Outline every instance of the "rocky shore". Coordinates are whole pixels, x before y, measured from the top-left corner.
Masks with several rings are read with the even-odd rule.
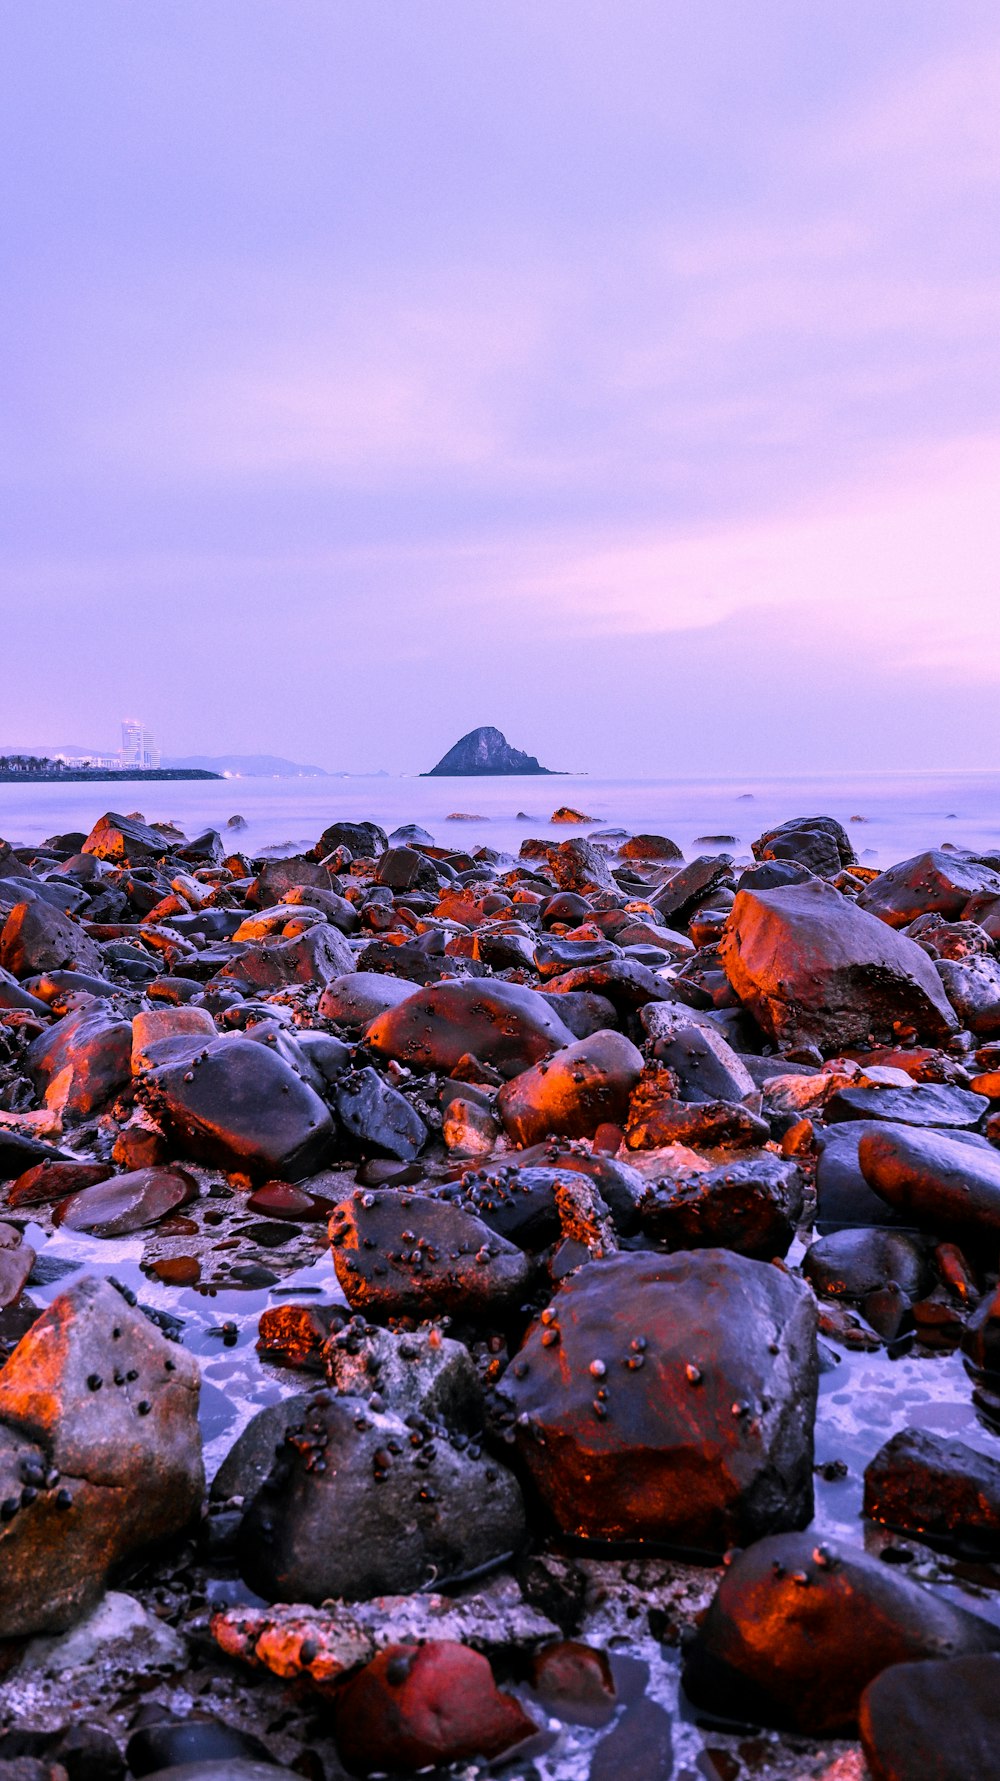
[[[714,850],[687,861],[664,835],[524,840],[518,857],[440,847],[424,830],[335,821],[298,857],[246,858],[235,827],[194,837],[109,812],[90,831],[0,853],[0,1781],[260,1781],[426,1773],[578,1781],[970,1781],[1000,1770],[1000,857],[943,846],[876,873],[832,818],[799,818],[759,837],[745,859]]]

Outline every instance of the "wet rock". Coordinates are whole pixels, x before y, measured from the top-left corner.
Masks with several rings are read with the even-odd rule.
[[[32,1042],[26,1055],[26,1068],[38,1093],[56,1098],[66,1115],[82,1118],[95,1111],[120,1092],[131,1077],[132,1024],[97,1007],[66,1016]]]
[[[601,964],[577,967],[547,981],[547,999],[554,996],[587,993],[599,995],[611,1003],[620,1018],[638,1011],[650,1002],[671,1000],[673,993],[670,986],[645,965],[631,958],[621,957]]]
[[[925,1246],[906,1232],[882,1229],[842,1229],[822,1237],[807,1250],[802,1263],[803,1272],[822,1296],[860,1300],[894,1282],[912,1299],[922,1296],[932,1285],[933,1275]]]
[[[6,1224],[0,1224],[0,1310],[17,1304],[32,1272],[37,1252],[23,1239],[21,1232]]]
[[[108,1283],[87,1277],[56,1299],[21,1340],[0,1376],[0,1498],[13,1507],[0,1526],[0,1638],[64,1630],[96,1601],[112,1568],[141,1549],[185,1527],[201,1502],[203,1474],[197,1422],[198,1362],[164,1337]]]
[[[420,1068],[452,1071],[462,1057],[469,1053],[497,1068],[505,1076],[513,1076],[572,1042],[572,1035],[538,992],[503,982],[472,982],[448,981],[425,988],[377,1018],[366,1030],[366,1041],[377,1053]]]
[[[915,1129],[909,1132],[899,1129],[869,1132],[859,1143],[858,1157],[860,1169],[870,1187],[892,1207],[922,1227],[943,1230],[958,1229],[985,1235],[1000,1232],[1000,1156],[990,1148],[963,1143],[949,1133]]]
[[[906,1126],[952,1128],[975,1128],[990,1108],[986,1097],[955,1086],[931,1083],[908,1088],[871,1086],[853,1087],[849,1085],[836,1090],[824,1103],[824,1117],[831,1123],[854,1119],[883,1121]]]
[[[292,891],[330,893],[333,887],[331,876],[326,867],[314,861],[299,856],[280,860],[269,860],[263,864],[247,895],[247,902],[254,907],[265,909],[284,904]]]
[[[558,845],[545,845],[544,854],[552,875],[560,889],[585,895],[600,891],[612,891],[616,889],[605,854],[589,842],[580,838],[572,838]]]
[[[892,927],[903,928],[923,914],[938,912],[947,920],[958,920],[972,897],[988,891],[993,896],[1000,896],[1000,875],[975,861],[950,852],[931,850],[915,856],[882,872],[860,894],[859,905]]]
[[[619,849],[619,857],[630,860],[675,861],[683,861],[683,853],[676,843],[664,836],[649,834],[640,834],[632,836],[622,843]]]
[[[813,1044],[830,1051],[857,1043],[888,1042],[906,1029],[931,1039],[947,1036],[958,1024],[933,965],[920,948],[819,880],[766,892],[743,890],[737,895],[720,948],[720,958],[733,990],[772,1040],[786,1048]]]
[[[339,1754],[353,1774],[364,1775],[387,1770],[414,1770],[475,1757],[496,1758],[535,1734],[536,1726],[515,1698],[497,1690],[487,1659],[459,1644],[436,1640],[423,1645],[390,1646],[346,1684],[336,1703],[336,1732]]]
[[[687,1653],[683,1686],[696,1705],[737,1718],[789,1727],[815,1737],[853,1732],[863,1689],[890,1665],[940,1656],[943,1650],[956,1656],[1000,1648],[1000,1629],[951,1604],[860,1551],[821,1546],[809,1534],[783,1534],[761,1540],[733,1559]]]
[[[482,1390],[476,1368],[465,1345],[442,1335],[436,1327],[398,1334],[366,1323],[361,1317],[353,1317],[340,1330],[331,1332],[322,1349],[322,1361],[328,1382],[343,1395],[369,1398],[376,1393],[398,1416],[414,1413],[458,1431],[474,1433],[482,1427],[483,1413]]]
[[[673,1073],[678,1098],[685,1101],[718,1101],[739,1102],[754,1096],[757,1087],[744,1062],[728,1043],[716,1024],[707,1017],[697,1018],[691,1010],[668,1003],[653,1003],[643,1010],[642,1020],[653,1042],[655,1059]]]
[[[728,854],[716,855],[701,855],[672,875],[666,884],[649,899],[652,906],[668,926],[683,930],[694,910],[719,888],[732,882],[731,873],[732,860]]]
[[[519,1455],[560,1531],[595,1539],[659,1539],[690,1551],[719,1552],[768,1528],[803,1525],[812,1512],[812,1422],[816,1385],[815,1312],[810,1292],[788,1274],[722,1251],[706,1250],[664,1257],[638,1253],[593,1263],[563,1285],[530,1333],[498,1387],[502,1404],[514,1415]]]
[[[133,1017],[131,1031],[131,1064],[133,1072],[137,1075],[160,1059],[157,1048],[177,1038],[214,1039],[219,1035],[211,1015],[203,1007],[168,1007],[140,1011]]]
[[[966,1556],[994,1557],[1000,1552],[1000,1463],[963,1443],[915,1428],[906,1428],[895,1435],[881,1448],[865,1470],[864,1512],[869,1518],[895,1530],[908,1532]]]
[[[907,1223],[906,1214],[896,1211],[872,1190],[862,1174],[858,1160],[858,1151],[862,1138],[873,1131],[906,1130],[871,1121],[858,1120],[815,1130],[818,1153],[816,1175],[816,1228],[821,1234],[835,1227],[893,1226]],[[971,1141],[985,1147],[986,1141],[969,1134],[961,1134],[963,1142]]]
[[[787,1254],[803,1205],[803,1178],[795,1163],[764,1151],[709,1169],[659,1181],[650,1189],[641,1207],[641,1226],[648,1236],[671,1250],[711,1247],[730,1250],[764,1262]]]
[[[755,858],[760,861],[794,861],[819,876],[834,876],[843,868],[855,863],[856,857],[846,830],[832,817],[793,819],[765,833],[751,845]]]
[[[316,857],[322,859],[342,848],[346,849],[354,858],[375,858],[385,850],[388,844],[386,833],[377,823],[367,821],[359,822],[340,821],[327,826],[314,850]]]
[[[11,1209],[20,1207],[54,1203],[95,1184],[109,1179],[113,1172],[109,1165],[70,1161],[47,1161],[34,1165],[15,1180],[8,1191],[7,1204]]]
[[[249,985],[256,992],[275,990],[291,984],[324,985],[333,979],[350,971],[354,963],[354,955],[345,937],[330,924],[320,922],[287,939],[243,946],[237,955],[224,965],[218,974],[218,979],[223,982],[229,977]]]
[[[0,1125],[0,1181],[13,1179],[20,1176],[30,1168],[42,1163],[69,1160],[64,1153],[44,1141],[25,1132],[20,1132]]]
[[[100,949],[79,924],[42,901],[18,902],[7,916],[0,934],[0,968],[18,979],[66,968],[102,976],[104,961]]]
[[[543,979],[559,976],[572,969],[604,963],[620,956],[618,948],[607,940],[582,940],[550,937],[539,942],[529,956],[533,961],[535,969]]]
[[[677,1082],[672,1070],[660,1063],[647,1066],[633,1092],[625,1129],[625,1142],[631,1150],[650,1150],[678,1142],[696,1148],[748,1149],[766,1143],[771,1135],[769,1125],[742,1103],[710,1099],[687,1101],[676,1098]]]
[[[489,1174],[472,1171],[457,1184],[440,1189],[441,1197],[466,1208],[492,1230],[528,1252],[542,1250],[574,1230],[576,1219],[576,1203],[572,1195],[574,1172],[556,1167],[510,1166]],[[592,1208],[599,1220],[608,1211],[596,1189],[591,1189],[596,1196]]]
[[[149,1108],[189,1156],[219,1165],[292,1180],[302,1179],[321,1167],[332,1144],[334,1127],[328,1110],[320,1098],[283,1059],[265,1045],[235,1034],[215,1039],[194,1059],[162,1065],[144,1073],[140,1088]]]
[[[447,1148],[453,1155],[469,1158],[491,1154],[501,1135],[501,1128],[490,1109],[473,1100],[467,1095],[456,1094],[450,1097],[443,1109],[442,1137]]]
[[[885,1670],[864,1690],[859,1715],[861,1740],[872,1781],[985,1781],[995,1771],[1000,1722],[1000,1656],[985,1655],[948,1658],[936,1661],[896,1664]]]
[[[99,819],[82,845],[81,853],[121,865],[162,858],[169,849],[164,836],[137,818],[123,816],[114,812],[108,812]]]
[[[542,1648],[534,1657],[531,1669],[532,1685],[547,1710],[566,1723],[602,1727],[613,1717],[617,1703],[617,1693],[610,1662],[606,1653],[578,1641],[561,1641]]]
[[[588,1781],[623,1781],[626,1775],[630,1781],[667,1781],[675,1773],[671,1718],[664,1708],[651,1699],[643,1699],[630,1706],[619,1722],[599,1742],[591,1760]]]
[[[550,1134],[563,1137],[590,1137],[602,1123],[623,1121],[628,1110],[630,1093],[642,1074],[643,1056],[629,1040],[616,1031],[606,1030],[568,1045],[508,1082],[498,1095],[498,1109],[506,1131],[518,1144],[528,1145],[541,1141]]]
[[[469,1212],[447,1202],[409,1193],[359,1190],[335,1209],[330,1222],[330,1237],[338,1280],[351,1306],[377,1316],[422,1316],[454,1311],[467,1319],[499,1312],[523,1293],[528,1279],[528,1266],[522,1253]]]
[[[49,1011],[47,1002],[19,984],[17,978],[8,970],[0,969],[0,1010],[18,1009],[33,1013],[42,1018],[47,1018]]]
[[[116,1176],[76,1192],[56,1207],[54,1221],[70,1230],[85,1232],[98,1237],[117,1237],[148,1227],[198,1196],[197,1182],[181,1168],[152,1167]]]
[[[369,1400],[341,1398],[322,1392],[315,1394],[300,1426],[291,1428],[267,1482],[247,1509],[239,1536],[240,1568],[246,1582],[266,1600],[319,1603],[329,1598],[352,1600],[419,1589],[434,1581],[457,1580],[495,1564],[520,1545],[524,1532],[524,1513],[519,1487],[511,1474],[462,1437],[453,1438],[439,1424],[374,1411]]]
[[[240,1759],[268,1763],[269,1753],[260,1740],[207,1715],[198,1715],[182,1720],[168,1718],[145,1725],[132,1734],[125,1749],[131,1774],[136,1777],[143,1777],[193,1764],[228,1764]]]
[[[994,957],[973,957],[962,960],[939,959],[937,967],[949,999],[963,1027],[971,1031],[980,1039],[990,1039],[1000,1034],[1000,964]]]
[[[404,1096],[384,1082],[373,1068],[367,1067],[345,1075],[337,1085],[333,1095],[333,1104],[339,1123],[364,1156],[372,1154],[408,1161],[416,1157],[427,1142],[427,1129],[423,1121]]]
[[[543,990],[542,995],[559,1020],[568,1028],[571,1035],[578,1039],[586,1038],[603,1029],[614,1029],[617,1022],[616,1008],[605,996],[592,991],[571,991],[551,996]]]

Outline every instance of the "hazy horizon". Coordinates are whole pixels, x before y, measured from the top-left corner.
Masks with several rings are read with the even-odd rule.
[[[610,778],[991,767],[1000,651],[1000,206],[1000,14],[980,0],[879,11],[856,0],[687,8],[655,0],[470,8],[453,0],[413,0],[404,8],[235,0],[139,9],[119,0],[37,0],[0,21],[6,319],[0,452],[3,732],[113,750],[122,711],[136,711],[169,756],[269,753],[348,772],[425,770],[473,726],[491,723],[546,765]]]

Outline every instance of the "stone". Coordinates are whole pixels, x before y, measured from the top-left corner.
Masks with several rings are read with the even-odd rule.
[[[337,1084],[333,1094],[333,1106],[340,1125],[363,1155],[387,1156],[402,1161],[412,1161],[424,1147],[428,1135],[425,1123],[404,1096],[390,1086],[369,1066],[346,1074]]]
[[[859,1142],[858,1163],[867,1184],[889,1205],[922,1228],[960,1231],[995,1236],[1000,1230],[1000,1156],[995,1151],[961,1142],[949,1133],[916,1129],[909,1131],[897,1128],[883,1132],[872,1130]]]
[[[642,1074],[643,1062],[640,1051],[623,1035],[610,1029],[570,1044],[511,1079],[499,1092],[497,1107],[506,1132],[520,1146],[543,1141],[549,1134],[567,1138],[591,1137],[602,1123],[624,1121],[632,1090]]]
[[[87,1276],[54,1300],[19,1343],[0,1375],[0,1498],[14,1502],[14,1512],[0,1523],[0,1638],[63,1631],[97,1602],[110,1571],[127,1558],[187,1526],[200,1505],[204,1484],[197,1411],[200,1378],[197,1361],[161,1333],[105,1281]]]
[[[829,817],[793,819],[765,833],[751,845],[754,856],[761,861],[794,861],[819,876],[834,876],[843,868],[855,863],[856,857],[847,832],[839,822]]]
[[[68,1160],[46,1160],[29,1167],[13,1182],[6,1196],[7,1206],[12,1210],[25,1206],[48,1204],[67,1197],[83,1188],[108,1179],[113,1172],[109,1165]]]
[[[144,1073],[139,1087],[146,1105],[186,1154],[196,1159],[269,1177],[299,1181],[323,1166],[333,1141],[334,1127],[328,1108],[312,1088],[271,1048],[235,1033],[212,1040],[194,1059],[161,1065]]]
[[[933,965],[919,946],[853,904],[823,880],[771,890],[738,892],[720,947],[720,958],[731,987],[772,1041],[787,1049],[814,1044],[823,1051],[838,1050],[852,1044],[889,1043],[906,1030],[929,1039],[946,1038],[958,1024]]]
[[[669,927],[683,930],[695,909],[720,888],[732,882],[731,870],[732,860],[728,854],[716,855],[701,855],[671,875],[666,884],[649,898],[651,907]]]
[[[661,1064],[647,1065],[634,1089],[625,1126],[625,1141],[630,1150],[651,1150],[677,1142],[695,1148],[748,1149],[765,1144],[771,1135],[768,1124],[741,1102],[707,1099],[688,1101],[676,1098],[677,1081],[672,1070]]]
[[[302,856],[295,856],[285,859],[264,861],[247,894],[247,902],[261,910],[285,904],[291,893],[297,891],[330,893],[333,887],[330,873],[325,866]]]
[[[746,1101],[755,1105],[756,1085],[744,1062],[729,1044],[715,1023],[706,1016],[698,1018],[692,1010],[668,1003],[649,1003],[642,1012],[641,1019],[653,1042],[653,1057],[673,1073],[678,1098],[685,1101]]]
[[[586,1038],[603,1029],[615,1029],[618,1019],[615,1007],[607,998],[593,991],[579,990],[550,995],[545,991],[541,992],[544,999],[557,1017],[566,1027],[573,1038],[580,1039]]]
[[[670,986],[651,969],[634,959],[622,956],[603,963],[587,966],[579,966],[547,981],[544,999],[548,1001],[557,996],[589,994],[602,997],[611,1003],[620,1019],[641,1010],[647,1003],[671,1000],[673,993]]]
[[[545,857],[552,876],[560,889],[585,895],[605,891],[614,891],[616,887],[604,852],[582,838],[575,837],[556,845],[545,845]]]
[[[256,992],[271,991],[292,984],[325,985],[331,980],[352,970],[354,955],[346,938],[330,923],[318,922],[303,932],[285,939],[244,945],[219,971],[218,980],[224,982],[228,977],[247,984]]]
[[[0,968],[18,980],[61,969],[69,968],[99,976],[103,975],[104,959],[99,947],[77,922],[41,901],[16,903],[7,916],[0,934]]]
[[[820,1238],[808,1248],[802,1262],[803,1273],[821,1296],[860,1300],[894,1282],[911,1299],[922,1296],[933,1284],[933,1276],[925,1246],[907,1232],[888,1229],[841,1229]]]
[[[36,1256],[34,1248],[22,1238],[21,1233],[8,1225],[0,1225],[0,1311],[17,1305],[34,1267]]]
[[[664,836],[644,833],[632,836],[623,842],[619,848],[619,856],[623,859],[643,861],[683,861],[683,852],[676,843]]]
[[[601,1540],[654,1539],[691,1552],[717,1553],[773,1528],[803,1526],[812,1513],[812,1424],[816,1387],[815,1308],[810,1291],[786,1273],[724,1251],[704,1250],[668,1256],[634,1253],[592,1263],[563,1284],[499,1382],[500,1401],[513,1418],[519,1457],[555,1524],[565,1534]]]
[[[1000,1375],[1000,1286],[986,1294],[969,1319],[961,1343],[963,1353],[976,1371],[988,1375]]]
[[[786,1255],[802,1212],[804,1185],[800,1170],[793,1161],[777,1157],[769,1150],[735,1158],[723,1165],[663,1179],[652,1186],[642,1204],[640,1216],[644,1233],[669,1250],[708,1248],[728,1249],[764,1262]]]
[[[337,1278],[351,1306],[375,1316],[420,1316],[454,1313],[473,1319],[494,1314],[522,1295],[528,1281],[528,1267],[522,1252],[468,1211],[445,1201],[407,1192],[360,1190],[334,1208],[329,1227]]]
[[[425,776],[448,776],[549,775],[549,770],[540,766],[537,758],[511,746],[501,731],[493,726],[480,726],[463,736]]]
[[[198,1196],[197,1183],[191,1175],[177,1167],[151,1167],[120,1175],[77,1191],[57,1205],[53,1221],[67,1229],[107,1238],[125,1235],[155,1224]]]
[[[132,1028],[129,1021],[108,1013],[99,1006],[68,1014],[33,1041],[25,1057],[26,1068],[38,1093],[55,1099],[64,1116],[83,1118],[96,1111],[121,1091],[131,1077]]]
[[[49,1007],[46,1001],[20,984],[15,976],[8,970],[0,969],[0,1010],[23,1010],[47,1020],[49,1013]]]
[[[573,1042],[573,1035],[536,991],[501,981],[481,982],[447,981],[427,987],[375,1019],[365,1031],[366,1042],[376,1053],[417,1068],[450,1072],[464,1055],[471,1054],[511,1077]]]
[[[361,822],[338,821],[328,826],[324,831],[314,851],[317,858],[322,859],[342,848],[346,849],[354,858],[375,858],[388,846],[386,832],[377,824],[369,821]]]
[[[182,1720],[169,1716],[142,1726],[130,1735],[126,1749],[130,1775],[141,1777],[167,1772],[172,1775],[181,1767],[192,1768],[211,1763],[214,1768],[232,1764],[267,1762],[270,1754],[260,1740],[205,1714],[196,1714]]]
[[[547,937],[537,943],[529,956],[534,968],[543,979],[559,976],[570,970],[607,962],[620,956],[618,948],[608,940],[578,940],[567,938]]]
[[[219,1035],[213,1018],[204,1008],[183,1006],[173,1007],[168,1006],[138,1012],[133,1018],[131,1029],[131,1069],[137,1076],[157,1060],[156,1046],[179,1037],[188,1038],[214,1039]]]
[[[995,957],[976,956],[960,960],[939,959],[937,966],[944,988],[962,1026],[975,1034],[978,1039],[986,1040],[1000,1036],[1000,964]]]
[[[19,1673],[32,1671],[51,1677],[92,1664],[119,1661],[137,1675],[151,1669],[168,1671],[184,1669],[189,1659],[185,1639],[130,1595],[109,1589],[90,1612],[66,1633],[31,1639],[19,1660]]]
[[[431,1582],[454,1582],[498,1563],[522,1543],[525,1525],[520,1489],[510,1471],[485,1457],[465,1436],[453,1437],[441,1426],[411,1415],[409,1419],[373,1409],[370,1401],[315,1393],[301,1423],[290,1428],[267,1481],[246,1509],[239,1536],[239,1564],[246,1583],[265,1600],[320,1603],[329,1598],[352,1600],[419,1589]]]
[[[139,819],[109,812],[99,819],[82,845],[82,854],[122,865],[162,858],[169,850],[165,837]]]
[[[848,1120],[882,1121],[904,1126],[950,1128],[973,1128],[978,1126],[989,1109],[988,1098],[949,1084],[927,1083],[909,1087],[841,1086],[826,1100],[823,1111],[825,1119],[832,1123]]]
[[[948,1602],[859,1550],[830,1548],[806,1533],[788,1533],[762,1539],[733,1558],[686,1654],[684,1688],[695,1705],[717,1711],[724,1701],[726,1717],[780,1726],[818,1738],[855,1732],[862,1690],[892,1664],[938,1657],[943,1650],[954,1656],[993,1651],[1000,1647],[1000,1629]]]
[[[462,1645],[445,1641],[432,1641],[422,1645],[395,1645],[387,1648],[345,1684],[336,1701],[336,1734],[339,1753],[353,1774],[364,1775],[385,1771],[412,1770],[452,1763],[473,1757],[498,1758],[535,1734],[537,1727],[516,1698],[497,1689],[488,1659]]]
[[[860,894],[859,905],[892,927],[903,928],[923,914],[938,912],[948,921],[959,919],[972,898],[986,892],[995,897],[1000,895],[1000,875],[976,861],[939,850],[929,850],[897,864],[878,875]]]
[[[1000,1656],[990,1654],[890,1665],[863,1692],[859,1715],[860,1735],[871,1781],[987,1781],[996,1769],[1000,1721]]]
[[[909,1533],[966,1557],[995,1558],[1000,1552],[1000,1463],[959,1441],[909,1426],[892,1437],[867,1465],[864,1476],[864,1515],[894,1530]]]
[[[582,1642],[567,1640],[545,1646],[535,1654],[531,1668],[532,1685],[547,1711],[567,1723],[599,1728],[607,1724],[614,1715],[617,1704],[617,1693],[610,1662],[606,1653]]]

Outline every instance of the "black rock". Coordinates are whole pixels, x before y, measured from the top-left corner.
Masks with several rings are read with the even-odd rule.
[[[998,1772],[997,1754],[1000,1743],[1000,1655],[978,1655],[895,1665],[885,1670],[864,1690],[859,1717],[862,1745],[872,1781],[990,1781]]]
[[[336,1085],[333,1096],[333,1105],[341,1126],[363,1155],[378,1155],[406,1162],[416,1158],[427,1141],[427,1129],[422,1119],[404,1096],[390,1086],[370,1066],[346,1075]]]

